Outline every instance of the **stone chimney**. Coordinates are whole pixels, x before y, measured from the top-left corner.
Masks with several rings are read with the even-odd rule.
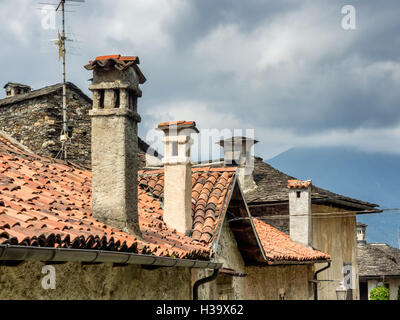
[[[143,84],[146,80],[138,67],[139,61],[138,57],[122,57],[118,55],[98,57],[84,68],[93,71],[92,83],[89,87],[93,94],[93,108],[89,112],[92,125],[91,145],[92,165],[92,208],[94,217],[98,220],[141,238],[139,225],[137,204],[138,200],[137,189],[138,154],[138,144],[137,127],[141,119],[137,111],[137,100],[142,94],[139,84]]]
[[[306,181],[296,180],[288,180],[289,198],[289,226],[290,238],[294,241],[309,247],[312,247],[312,211],[311,194],[312,184],[311,180]]]
[[[357,244],[360,245],[365,245],[366,243],[366,230],[367,226],[366,224],[358,223],[357,224]]]
[[[243,191],[247,191],[252,189],[256,187],[253,177],[254,165],[254,156],[251,149],[258,141],[250,138],[244,137],[233,137],[221,141],[217,144],[224,148],[224,162],[226,166],[238,166],[238,175],[239,183]]]
[[[164,148],[164,156],[163,160],[164,168],[164,209],[163,220],[169,227],[173,228],[182,233],[189,235],[192,228],[192,164],[190,158],[190,149],[193,142],[190,136],[193,133],[198,133],[195,122],[191,121],[178,121],[174,122],[160,123],[157,128],[163,131],[165,135],[163,138]]]
[[[27,85],[16,83],[8,82],[4,87],[4,88],[6,92],[6,98],[11,97],[22,94],[28,93],[31,91],[31,87]]]

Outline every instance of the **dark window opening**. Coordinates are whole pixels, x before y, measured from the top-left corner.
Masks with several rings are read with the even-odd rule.
[[[99,107],[100,109],[104,109],[104,98],[105,92],[104,90],[100,90],[100,96]]]
[[[178,156],[178,143],[176,142],[172,142],[172,156]]]
[[[67,132],[68,138],[71,138],[73,133],[73,126],[68,126]]]
[[[299,191],[296,192],[297,198],[300,198],[301,196],[301,192]]]
[[[359,283],[360,287],[360,300],[368,300],[368,283],[366,282],[361,282]]]

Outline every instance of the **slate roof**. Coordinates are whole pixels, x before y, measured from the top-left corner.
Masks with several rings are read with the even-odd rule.
[[[400,249],[395,248],[388,245],[378,243],[380,244],[362,244],[358,245],[357,250],[357,255],[359,271],[359,277],[371,277],[394,276],[400,278]]]
[[[5,84],[3,88],[5,88],[9,86],[12,87],[27,88],[31,89],[31,87],[27,85],[19,83],[9,82]]]
[[[248,191],[245,194],[246,201],[251,204],[264,203],[271,203],[288,202],[288,180],[297,180],[297,178],[288,175],[276,169],[270,165],[264,162],[261,158],[255,157],[253,175],[257,188]],[[318,202],[328,202],[342,205],[359,210],[369,210],[374,211],[378,205],[363,201],[340,195],[318,187],[314,186],[313,185],[312,196],[313,203]]]
[[[54,85],[48,86],[40,89],[34,90],[24,94],[21,94],[10,97],[5,98],[0,100],[0,107],[21,102],[32,99],[48,95],[62,90],[63,83],[59,83]],[[73,90],[81,95],[85,99],[90,103],[93,101],[75,85],[71,82],[67,82],[67,89]]]

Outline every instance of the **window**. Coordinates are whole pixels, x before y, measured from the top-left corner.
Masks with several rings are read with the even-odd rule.
[[[172,156],[178,156],[178,142],[174,141],[173,143],[172,141]]]
[[[297,198],[300,198],[301,196],[301,192],[299,191],[296,192]]]

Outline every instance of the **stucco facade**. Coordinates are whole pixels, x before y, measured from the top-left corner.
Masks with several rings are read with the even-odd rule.
[[[346,210],[326,205],[317,205],[313,204],[312,208],[313,214],[313,246],[318,249],[331,255],[332,259],[330,268],[322,272],[318,276],[318,280],[334,280],[332,281],[325,281],[318,284],[318,298],[321,300],[337,300],[336,289],[344,278],[344,273],[346,273],[352,268],[353,272],[352,283],[353,288],[352,293],[352,299],[359,300],[357,254],[356,250],[357,246],[356,233],[356,217],[355,213],[350,213]],[[317,270],[327,265],[325,264],[316,264]],[[320,214],[331,213],[325,217]],[[332,212],[339,212],[334,217]]]
[[[205,285],[200,289],[199,294],[200,299],[233,299],[276,300],[283,298],[286,300],[309,300],[313,299],[312,283],[308,281],[313,278],[313,264],[303,265],[258,266],[246,266],[239,252],[234,235],[225,221],[220,239],[217,257],[217,261],[224,263],[224,267],[233,269],[238,272],[248,273],[246,277],[233,277],[220,274],[215,281]],[[195,274],[194,279],[199,278],[200,274]],[[200,275],[205,275],[203,270]],[[207,275],[212,274],[208,271]]]

